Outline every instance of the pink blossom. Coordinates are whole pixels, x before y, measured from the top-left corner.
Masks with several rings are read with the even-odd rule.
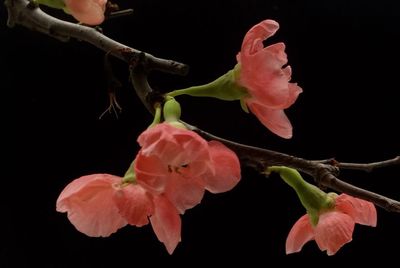
[[[158,194],[162,193],[168,198],[181,214],[187,209],[192,208],[200,202],[204,194],[205,188],[211,192],[216,193],[227,191],[231,189],[237,184],[240,179],[240,165],[237,156],[230,150],[222,144],[216,141],[207,142],[194,132],[184,129],[174,127],[167,123],[162,123],[145,131],[139,136],[138,141],[142,148],[138,154],[135,161],[135,171],[138,183],[151,192]]]
[[[70,222],[81,232],[89,236],[96,237],[101,236],[106,237],[128,224],[140,227],[149,223],[148,217],[149,217],[155,233],[159,240],[164,243],[170,255],[174,251],[181,238],[181,222],[179,214],[176,208],[162,195],[153,195],[147,191],[138,184],[131,184],[123,185],[121,177],[105,174],[95,174],[81,177],[73,181],[67,185],[60,195],[57,201],[57,211],[62,212],[67,212]]]
[[[324,251],[326,250],[328,255],[333,255],[345,244],[351,241],[355,223],[357,223],[370,226],[375,227],[377,222],[377,217],[376,210],[373,204],[370,202],[355,198],[345,194],[342,194],[336,197],[334,209],[324,212],[320,214],[318,223],[315,227],[311,225],[309,216],[307,214],[301,217],[293,226],[288,236],[286,243],[286,253],[288,254],[298,252],[301,250],[304,244],[311,240],[315,240],[320,250]]]
[[[71,14],[75,18],[79,21],[86,24],[91,25],[96,25],[101,24],[104,20],[104,14],[106,7],[107,0],[65,0],[65,2],[67,9]]]
[[[67,185],[58,198],[56,208],[58,212],[67,212],[69,221],[81,232],[89,236],[101,236],[105,237],[110,235],[127,224],[127,222],[120,214],[117,207],[113,201],[113,197],[116,190],[113,185],[122,182],[120,177],[107,174],[95,174],[78,178]]]
[[[264,20],[250,29],[245,36],[242,45],[241,52],[238,53],[237,60],[240,65],[240,74],[238,78],[239,84],[248,90],[249,96],[244,98],[245,103],[264,125],[274,133],[284,138],[292,138],[292,127],[290,122],[284,112],[284,110],[293,104],[302,90],[296,83],[289,83],[291,76],[291,70],[290,66],[283,67],[287,64],[287,56],[285,52],[285,45],[282,43],[277,43],[264,48],[263,41],[276,33],[279,27],[278,23],[272,20]]]

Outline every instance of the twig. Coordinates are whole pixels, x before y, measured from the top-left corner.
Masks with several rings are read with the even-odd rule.
[[[132,15],[134,11],[132,10],[134,9],[124,9],[126,10],[115,11],[110,13],[107,17],[107,19],[112,19],[121,17],[126,16]]]
[[[381,168],[396,165],[400,165],[400,156],[396,157],[388,160],[370,163],[343,163],[339,162],[338,161],[337,166],[341,169],[360,170],[368,172],[370,172],[377,168]]]
[[[131,70],[131,79],[137,94],[143,103],[150,112],[154,112],[153,104],[155,99],[152,95],[154,93],[147,80],[148,73],[152,70],[160,70],[167,73],[184,74],[188,71],[188,67],[184,64],[169,60],[161,59],[121,44],[105,36],[92,28],[59,20],[46,14],[38,8],[28,8],[28,0],[5,0],[9,13],[8,24],[11,28],[15,24],[20,24],[30,29],[38,31],[59,39],[65,41],[72,37],[89,43],[129,63]],[[400,213],[400,202],[342,181],[338,178],[339,168],[346,169],[371,170],[378,167],[385,167],[391,165],[400,165],[399,157],[384,161],[367,164],[339,163],[332,159],[314,161],[301,158],[274,151],[242,144],[221,138],[185,123],[188,128],[198,133],[206,139],[218,140],[236,152],[243,165],[250,166],[263,173],[267,167],[273,165],[283,165],[294,168],[312,176],[317,184],[370,201],[388,211]]]

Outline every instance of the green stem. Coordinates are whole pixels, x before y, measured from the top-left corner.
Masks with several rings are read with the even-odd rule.
[[[315,225],[318,223],[319,215],[320,212],[325,210],[330,209],[334,206],[334,196],[328,194],[323,191],[317,187],[305,181],[297,170],[283,166],[272,166],[267,169],[267,174],[272,172],[276,172],[280,174],[281,178],[290,186],[295,190],[303,206],[307,211],[310,217],[312,224]]]
[[[126,172],[125,173],[124,177],[123,177],[122,181],[124,184],[129,183],[135,183],[136,181],[136,177],[134,169],[134,161],[133,161]]]
[[[234,69],[229,71],[225,74],[215,80],[214,81],[204,85],[194,86],[188,88],[175,90],[168,93],[166,95],[171,97],[175,97],[181,95],[188,95],[198,97],[212,97],[228,101],[239,100],[248,95],[247,90],[236,82],[235,73],[238,70]]]
[[[152,122],[149,126],[148,128],[154,127],[156,125],[160,123],[161,119],[161,114],[162,108],[161,110],[161,105],[160,103],[156,103],[154,106],[155,110],[154,118]]]

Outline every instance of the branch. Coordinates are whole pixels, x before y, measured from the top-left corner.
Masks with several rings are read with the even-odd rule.
[[[223,143],[231,149],[239,156],[241,163],[250,166],[263,173],[268,166],[279,165],[287,166],[303,172],[313,177],[315,181],[318,185],[330,188],[336,191],[348,194],[374,203],[374,204],[387,210],[387,211],[400,213],[400,202],[384,196],[355,186],[339,179],[338,177],[341,166],[349,167],[355,165],[350,163],[343,163],[336,165],[336,161],[329,160],[323,161],[318,161],[308,160],[274,151],[242,144],[227,140],[204,131],[198,128],[185,123],[188,128],[196,132],[200,135],[205,138],[219,141]],[[400,166],[399,156],[393,159],[369,164],[355,164],[362,165],[369,167],[370,169],[392,165]]]
[[[113,40],[93,28],[78,24],[68,22],[60,20],[45,13],[40,8],[33,5],[27,0],[5,0],[5,4],[8,10],[8,27],[14,27],[16,23],[35,31],[43,33],[64,42],[69,40],[71,37],[91,44],[104,51],[109,53],[118,58],[129,63],[135,62],[140,56],[145,58],[140,62],[144,64],[147,72],[155,70],[173,74],[185,75],[188,71],[188,66],[184,64],[175,61],[158,58],[150,54],[142,52]]]
[[[368,172],[370,172],[377,168],[381,168],[390,166],[395,165],[400,165],[400,155],[396,157],[388,160],[370,163],[342,163],[338,162],[336,165],[341,169],[360,170]]]
[[[72,37],[89,43],[129,63],[131,70],[131,79],[137,94],[147,109],[152,113],[154,112],[153,103],[158,97],[149,84],[147,78],[150,71],[157,70],[169,73],[185,75],[189,68],[184,64],[169,60],[157,58],[149,54],[139,51],[117,42],[107,37],[93,28],[67,22],[51,17],[36,7],[30,7],[28,0],[5,0],[9,13],[8,24],[11,28],[15,24],[19,24],[33,30],[41,32],[63,41],[67,41]],[[221,138],[183,122],[187,127],[207,139],[218,140],[235,151],[243,164],[254,168],[263,174],[268,166],[277,165],[282,165],[294,168],[313,177],[316,183],[321,186],[330,188],[336,191],[341,192],[370,201],[388,211],[400,213],[400,202],[378,194],[355,186],[338,179],[339,169],[353,169],[370,171],[375,168],[393,165],[400,165],[400,157],[384,161],[367,164],[340,163],[333,159],[323,160],[308,160],[278,152],[242,144]]]

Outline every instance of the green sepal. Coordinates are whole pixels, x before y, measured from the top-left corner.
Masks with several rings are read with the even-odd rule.
[[[311,223],[315,226],[318,222],[320,213],[332,209],[334,206],[334,199],[336,194],[332,193],[327,194],[316,186],[309,183],[305,181],[297,170],[283,166],[272,166],[267,168],[266,173],[276,172],[280,174],[281,178],[290,186],[295,190],[303,206],[307,211],[307,212],[310,217]]]
[[[236,64],[235,68],[229,71],[225,74],[210,83],[203,85],[190,87],[188,88],[171,91],[166,95],[173,97],[181,95],[188,95],[198,97],[211,97],[228,101],[239,100],[249,95],[248,94],[247,89],[236,82],[240,72],[240,66]]]
[[[132,184],[136,183],[136,176],[134,168],[134,161],[133,161],[126,172],[122,180],[123,184],[131,183]]]
[[[241,100],[240,98],[240,103],[241,107],[244,112],[249,113],[249,112],[246,102],[245,104],[245,100],[242,98]]]

